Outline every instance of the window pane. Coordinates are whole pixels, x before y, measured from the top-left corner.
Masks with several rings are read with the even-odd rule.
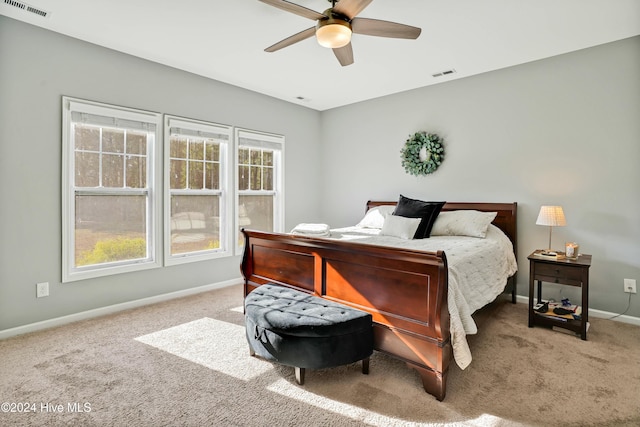
[[[252,196],[239,196],[239,225],[240,229],[244,227],[250,228],[255,230],[273,232],[274,223],[274,196],[269,195],[261,196],[250,195]]]
[[[272,168],[267,167],[263,168],[263,189],[266,190],[272,190],[274,189],[273,182],[273,168]]]
[[[205,160],[218,162],[220,159],[220,147],[218,143],[207,142],[206,147]]]
[[[113,188],[121,188],[124,186],[123,171],[124,157],[120,155],[103,154],[102,159],[102,186]]]
[[[171,199],[171,255],[200,251],[220,249],[220,218],[219,197],[214,195],[173,195]]]
[[[170,157],[175,158],[185,158],[186,160],[187,154],[187,138],[172,137],[170,145]]]
[[[186,182],[187,172],[186,166],[187,162],[182,160],[170,160],[170,189],[186,189]]]
[[[249,167],[247,166],[239,166],[238,179],[238,186],[239,190],[248,190],[249,188]]]
[[[75,152],[75,186],[80,187],[99,187],[99,165],[100,157],[99,153]]]
[[[216,190],[220,188],[220,181],[219,177],[220,173],[219,174],[220,167],[219,163],[206,163],[205,175],[206,179],[205,186],[206,189],[214,189]]]
[[[250,189],[253,190],[260,190],[262,189],[261,182],[261,167],[252,166],[250,169],[250,177],[251,185]]]
[[[127,143],[126,152],[130,154],[146,154],[146,138],[147,138],[146,134],[137,132],[129,131],[127,134]]]
[[[189,144],[189,158],[192,159],[199,160],[203,160],[204,158],[204,143],[201,141],[191,141]]]
[[[127,156],[126,165],[126,179],[128,188],[146,188],[146,158],[138,156]]]
[[[103,128],[102,133],[102,152],[120,153],[124,152],[124,130],[108,129]]]
[[[189,161],[189,189],[203,189],[203,168],[204,162]]]
[[[99,128],[75,124],[75,146],[76,150],[84,150],[99,151],[100,147],[100,132]]]
[[[263,164],[266,166],[273,166],[273,151],[264,151],[263,154]]]
[[[245,148],[241,148],[239,149],[238,160],[239,164],[240,164],[244,165],[249,164],[249,149]]]
[[[147,237],[146,222],[146,196],[75,196],[75,267],[138,259],[148,258],[146,242]]]
[[[250,152],[251,162],[252,165],[261,165],[262,163],[262,154],[261,150],[256,149],[252,149]]]

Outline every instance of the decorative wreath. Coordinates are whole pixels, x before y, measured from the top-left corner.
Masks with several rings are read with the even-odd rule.
[[[436,134],[427,133],[422,131],[414,134],[407,139],[406,143],[401,151],[402,165],[407,173],[418,176],[433,173],[444,160],[444,155],[443,140]]]

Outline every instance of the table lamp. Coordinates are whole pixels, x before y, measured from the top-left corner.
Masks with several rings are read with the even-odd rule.
[[[536,223],[538,225],[542,225],[549,226],[549,240],[548,249],[541,252],[542,255],[553,257],[558,255],[556,252],[552,251],[551,247],[552,229],[555,226],[566,226],[566,221],[563,210],[561,206],[542,206],[539,213]]]

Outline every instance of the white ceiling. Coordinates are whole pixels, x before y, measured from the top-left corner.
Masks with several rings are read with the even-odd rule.
[[[24,3],[51,13],[45,18],[9,5],[13,0],[0,2],[0,14],[79,39],[315,109],[320,111],[386,95],[515,65],[634,36],[640,35],[640,0],[375,0],[358,16],[402,23],[423,28],[417,41],[354,35],[352,41],[355,64],[342,68],[331,51],[318,45],[313,37],[273,53],[263,52],[267,46],[314,25],[313,21],[253,0],[29,0]],[[331,5],[326,0],[290,0],[320,13]],[[455,74],[434,79],[433,74],[455,68]]]

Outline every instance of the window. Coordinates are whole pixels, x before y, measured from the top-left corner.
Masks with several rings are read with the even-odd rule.
[[[167,265],[213,258],[229,254],[229,231],[230,206],[227,201],[228,165],[228,144],[231,132],[229,127],[170,116],[165,116],[165,201],[165,251],[165,261]]]
[[[63,258],[62,281],[67,282],[157,267],[171,265],[216,258],[238,253],[244,243],[240,230],[245,227],[263,231],[282,232],[284,227],[283,159],[285,137],[235,128],[235,151],[230,146],[233,127],[168,115],[150,112],[67,97],[63,97],[62,222]],[[235,183],[236,191],[230,194]],[[161,143],[162,129],[165,137]]]
[[[63,282],[155,267],[159,266],[158,259],[156,215],[159,198],[154,195],[157,187],[155,145],[159,138],[161,119],[160,114],[130,109],[63,97]]]
[[[239,230],[243,228],[272,232],[282,232],[284,227],[283,161],[284,137],[240,129],[236,129],[237,153],[236,152],[237,166],[236,175],[237,189],[236,226],[238,250],[243,246],[243,237]]]

